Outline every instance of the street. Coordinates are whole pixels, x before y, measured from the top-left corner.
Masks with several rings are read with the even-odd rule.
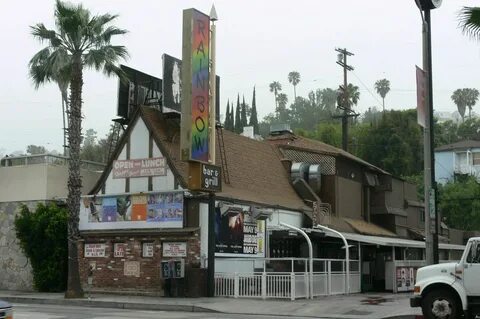
[[[136,318],[140,319],[161,318],[181,319],[192,318],[205,319],[209,318],[226,319],[251,319],[256,318],[269,319],[278,318],[278,316],[241,315],[214,313],[171,312],[163,311],[145,311],[120,309],[100,308],[75,307],[71,306],[45,305],[31,304],[15,304],[14,318],[19,319],[27,318],[46,319],[103,319],[126,318]],[[290,318],[308,318],[306,317],[287,317]]]

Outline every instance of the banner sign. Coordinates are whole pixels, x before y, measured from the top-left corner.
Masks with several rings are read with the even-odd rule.
[[[265,257],[265,220],[255,220],[250,211],[238,207],[216,208],[216,225],[215,229],[216,235],[216,252],[219,255],[230,255],[250,257]]]
[[[87,257],[105,257],[106,247],[106,245],[104,244],[96,244],[98,243],[92,244],[87,243],[84,245],[85,251],[84,256]]]
[[[210,17],[194,9],[186,9],[183,14],[183,41],[182,60],[183,64],[182,71],[182,113],[181,156],[182,160],[190,160],[204,162],[208,162],[209,150],[209,112],[210,108],[209,93],[209,61],[210,31]]]
[[[80,210],[80,230],[109,229],[150,228],[183,228],[183,211],[184,201],[183,192],[166,192],[162,193],[139,194],[99,197],[86,197],[82,198]]]
[[[163,245],[163,257],[186,257],[187,255],[187,243],[185,242],[164,242]]]
[[[426,73],[420,68],[416,65],[416,74],[417,96],[417,121],[420,126],[425,127],[426,125],[426,108],[427,110],[426,101],[427,84],[426,77]]]
[[[113,165],[112,171],[114,179],[137,177],[162,176],[166,176],[166,163],[165,158],[161,157],[157,157],[153,158],[138,159],[124,160],[114,160]]]

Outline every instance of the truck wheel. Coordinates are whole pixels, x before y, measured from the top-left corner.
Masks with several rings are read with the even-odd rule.
[[[454,319],[459,318],[463,311],[461,309],[456,297],[446,290],[439,289],[431,291],[425,295],[422,301],[422,310],[424,315],[426,319]]]

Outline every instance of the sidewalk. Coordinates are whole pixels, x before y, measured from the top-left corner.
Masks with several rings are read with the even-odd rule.
[[[221,298],[170,298],[100,294],[92,295],[92,299],[64,299],[63,294],[55,293],[40,293],[5,291],[0,291],[0,299],[14,303],[31,303],[95,307],[171,311],[194,312],[215,312],[233,314],[264,315],[282,316],[286,317],[293,316],[332,318],[401,319],[413,319],[422,312],[417,308],[410,308],[409,303],[410,294],[390,294],[386,293],[370,294],[355,294],[347,296],[341,295],[336,296],[320,297],[313,300],[298,300],[294,301]]]

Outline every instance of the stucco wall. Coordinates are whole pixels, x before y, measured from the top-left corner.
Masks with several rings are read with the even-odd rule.
[[[0,290],[10,290],[33,291],[33,279],[30,262],[25,256],[19,247],[14,228],[14,222],[15,216],[19,213],[22,203],[20,202],[12,202],[8,203],[0,203]],[[30,209],[34,209],[39,201],[24,202]]]

